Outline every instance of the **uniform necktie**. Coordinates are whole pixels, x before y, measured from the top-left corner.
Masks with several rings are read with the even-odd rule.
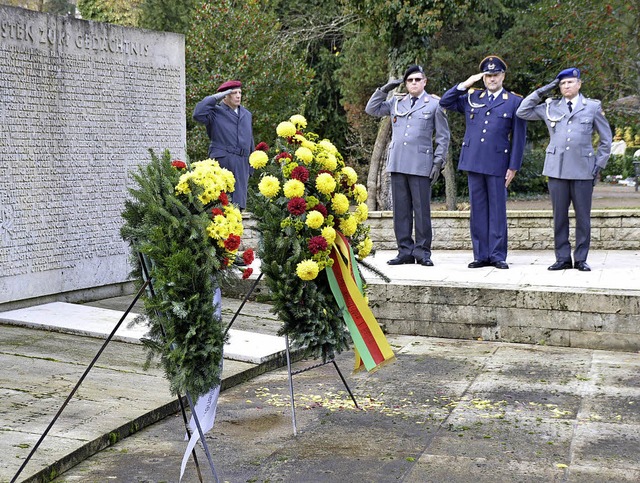
[[[494,95],[492,94],[490,94],[488,99],[488,103],[491,104],[493,103],[494,99]]]
[[[412,97],[411,100],[411,108],[414,107],[415,104],[418,98],[416,97]]]
[[[572,102],[570,101],[568,101],[567,104],[569,111],[570,112],[572,112]]]

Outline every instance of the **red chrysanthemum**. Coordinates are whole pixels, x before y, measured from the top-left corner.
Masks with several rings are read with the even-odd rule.
[[[230,234],[228,238],[224,241],[224,247],[229,251],[234,251],[238,249],[241,241],[240,236],[234,234]]]
[[[284,158],[291,159],[292,159],[292,155],[290,153],[286,152],[282,152],[275,156],[275,160],[278,161]]]
[[[288,138],[287,139],[288,143],[296,145],[299,144],[301,144],[301,141],[295,138],[295,136],[293,136]],[[303,135],[303,132],[299,130],[297,130],[296,133],[296,135]]]
[[[268,152],[270,148],[269,147],[265,142],[260,142],[255,148],[255,150],[261,150],[265,152]]]
[[[185,162],[180,160],[175,160],[173,161],[172,161],[171,165],[177,169],[186,169],[186,167],[187,167]]]
[[[295,179],[301,181],[302,183],[306,183],[308,181],[309,177],[309,172],[307,168],[303,166],[298,166],[292,170],[291,175],[290,174],[291,179]]]
[[[328,211],[324,204],[320,203],[319,203],[313,207],[313,210],[315,210],[319,212],[326,218],[328,215]]]
[[[250,267],[243,270],[242,279],[248,279],[253,272],[253,268]]]
[[[243,260],[246,265],[248,265],[252,264],[255,258],[255,255],[253,249],[249,249],[245,250],[242,256]]]
[[[221,192],[219,196],[219,200],[223,206],[227,206],[229,203],[228,197],[226,193],[227,192]]]
[[[306,202],[303,198],[299,197],[295,197],[290,200],[287,205],[288,211],[293,215],[303,215],[306,211]]]
[[[213,208],[212,211],[212,217],[214,217],[218,215],[224,215],[224,211],[219,208]]]
[[[321,236],[313,236],[308,242],[308,247],[310,252],[315,255],[320,251],[326,250],[328,246],[325,238]]]

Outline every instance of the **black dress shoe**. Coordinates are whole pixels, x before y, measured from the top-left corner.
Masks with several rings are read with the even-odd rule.
[[[509,269],[509,268],[508,264],[504,261],[497,261],[491,263],[492,266],[498,269]]]
[[[491,266],[490,262],[486,260],[474,260],[473,262],[469,263],[468,268],[480,268],[484,267]]]
[[[555,271],[569,269],[573,268],[571,261],[556,261],[554,264],[548,267],[548,270],[553,271]]]
[[[434,266],[434,265],[431,259],[427,257],[424,257],[419,263],[424,266]]]
[[[415,258],[411,255],[398,255],[398,256],[391,260],[387,261],[387,264],[392,265],[411,264],[415,264]]]
[[[575,268],[579,270],[580,271],[591,271],[591,269],[587,263],[585,262],[587,261],[576,261],[575,264]]]

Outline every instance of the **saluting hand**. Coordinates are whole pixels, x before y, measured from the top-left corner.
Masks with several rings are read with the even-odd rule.
[[[483,78],[484,77],[484,73],[480,72],[482,73],[478,73],[471,76],[461,84],[463,88],[468,89]]]
[[[559,83],[559,79],[554,79],[552,82],[540,88],[536,91],[540,97],[541,97],[547,94],[552,91],[557,87]]]
[[[387,93],[396,88],[402,83],[402,79],[397,79],[389,82],[381,87],[380,88],[381,91]]]

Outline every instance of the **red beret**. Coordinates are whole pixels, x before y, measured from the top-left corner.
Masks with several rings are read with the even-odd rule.
[[[222,92],[231,89],[241,88],[242,86],[241,82],[236,80],[231,80],[221,84],[217,90],[217,92]]]

